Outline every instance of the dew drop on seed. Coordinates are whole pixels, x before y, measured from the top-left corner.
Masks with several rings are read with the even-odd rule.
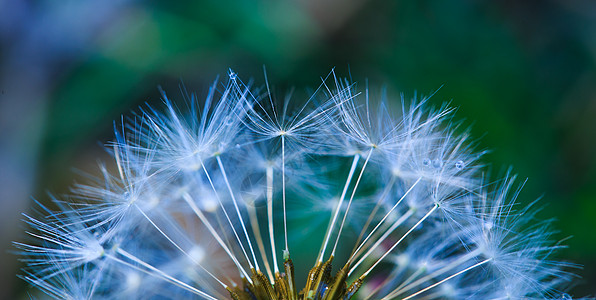
[[[229,78],[234,81],[235,79],[236,81],[237,75],[234,71],[230,70],[229,73]]]
[[[431,162],[431,160],[427,158],[423,160],[423,165],[426,166],[430,166]]]
[[[436,168],[441,168],[442,166],[442,161],[438,160],[440,159],[435,159],[433,162],[433,167]]]
[[[561,295],[560,299],[565,300],[572,300],[572,297],[568,294],[565,293],[561,294]]]
[[[456,162],[455,165],[456,169],[461,170],[465,167],[465,165],[463,161],[461,160],[460,160]]]

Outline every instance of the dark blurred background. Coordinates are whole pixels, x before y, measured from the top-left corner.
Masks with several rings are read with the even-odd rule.
[[[108,159],[100,144],[112,139],[113,121],[146,103],[160,103],[159,84],[174,98],[181,98],[178,86],[182,79],[188,88],[203,96],[218,73],[224,78],[230,66],[246,81],[253,76],[258,84],[264,83],[262,66],[266,65],[270,82],[279,96],[293,86],[300,90],[317,86],[334,66],[339,75],[350,76],[362,86],[367,77],[373,90],[385,86],[397,102],[401,91],[407,96],[437,92],[430,101],[437,106],[446,101],[459,108],[455,118],[472,127],[472,134],[479,139],[480,148],[493,150],[483,158],[495,174],[510,167],[528,181],[519,199],[526,204],[542,196],[542,218],[557,218],[558,238],[570,246],[558,256],[583,265],[573,295],[596,295],[596,2],[588,0],[502,1],[441,1],[315,0],[279,1],[170,1],[44,1],[2,0],[0,10],[0,299],[24,298],[26,285],[16,278],[19,266],[9,241],[23,239],[24,227],[19,213],[30,210],[33,197],[47,201],[46,192],[65,193],[76,177],[73,168],[96,174],[96,161]]]

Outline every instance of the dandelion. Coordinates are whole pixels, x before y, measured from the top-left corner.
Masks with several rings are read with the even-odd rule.
[[[458,134],[458,125],[451,122],[453,109],[446,107],[437,110],[429,109],[425,99],[414,99],[408,108],[402,98],[401,112],[394,112],[386,99],[371,100],[367,89],[361,94],[355,85],[330,73],[308,100],[296,106],[289,95],[278,105],[267,83],[264,95],[244,82],[231,70],[225,84],[216,81],[201,104],[194,95],[185,94],[187,110],[178,107],[162,92],[165,110],[148,107],[116,128],[116,139],[106,147],[113,156],[117,172],[110,172],[106,166],[99,166],[102,176],[91,183],[75,185],[72,195],[54,201],[60,209],[54,212],[42,206],[42,217],[25,216],[33,241],[15,244],[24,256],[25,274],[21,277],[54,299],[181,299],[185,298],[253,300],[278,299],[294,300],[303,299],[571,299],[561,291],[572,278],[569,263],[554,261],[551,254],[563,246],[550,240],[549,222],[536,222],[532,208],[518,208],[513,176],[506,177],[501,185],[487,183],[483,166],[477,162],[484,152],[475,152],[467,134]]]

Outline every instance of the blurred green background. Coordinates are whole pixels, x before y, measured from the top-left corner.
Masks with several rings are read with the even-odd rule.
[[[557,240],[573,236],[564,242],[568,247],[559,256],[585,266],[573,295],[596,295],[596,2],[588,0],[502,1],[381,1],[377,0],[215,1],[42,1],[0,0],[0,244],[1,253],[0,298],[9,299],[23,295],[24,285],[15,276],[19,267],[9,241],[22,238],[24,227],[18,214],[31,208],[31,196],[44,200],[46,192],[65,193],[76,177],[72,169],[95,173],[97,160],[108,160],[100,145],[112,138],[113,121],[146,103],[160,103],[159,84],[174,98],[180,99],[179,86],[182,79],[189,90],[204,96],[217,73],[225,78],[229,66],[245,80],[253,77],[258,84],[264,83],[262,65],[266,65],[269,79],[278,96],[293,87],[301,91],[318,85],[334,66],[339,76],[350,76],[362,86],[367,77],[373,90],[386,86],[391,99],[399,100],[399,92],[408,95],[438,93],[430,100],[435,106],[447,101],[458,109],[455,119],[470,125],[481,149],[493,150],[483,158],[495,175],[510,167],[528,181],[519,199],[526,204],[542,196],[542,218],[556,218]]]

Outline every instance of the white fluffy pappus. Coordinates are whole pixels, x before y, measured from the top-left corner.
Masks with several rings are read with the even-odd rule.
[[[536,222],[530,209],[516,209],[517,191],[510,191],[515,177],[508,176],[501,185],[486,184],[483,178],[484,168],[478,161],[484,152],[475,152],[466,132],[452,122],[453,109],[445,107],[434,111],[424,99],[414,99],[409,107],[401,98],[401,111],[391,111],[388,99],[370,100],[368,88],[361,94],[353,84],[330,73],[308,99],[295,105],[290,95],[278,104],[267,82],[265,94],[242,82],[232,70],[225,85],[215,81],[203,103],[184,92],[186,110],[177,106],[162,93],[165,109],[147,108],[116,129],[116,139],[107,146],[115,161],[115,173],[100,165],[101,177],[88,184],[78,184],[64,200],[54,200],[61,210],[53,212],[43,207],[42,217],[25,216],[33,240],[16,243],[26,265],[24,279],[54,299],[236,299],[240,300],[297,299],[571,299],[562,291],[574,277],[568,270],[575,265],[552,260],[552,253],[562,246],[550,240],[549,222]]]

